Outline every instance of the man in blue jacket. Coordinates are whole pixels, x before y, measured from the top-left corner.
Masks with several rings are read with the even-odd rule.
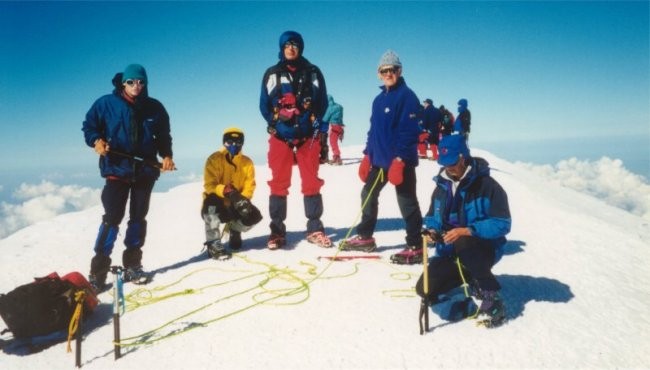
[[[160,102],[148,96],[148,80],[145,68],[138,64],[130,64],[122,73],[118,73],[113,80],[115,88],[112,94],[105,95],[96,100],[86,115],[82,128],[86,144],[94,149],[99,156],[99,166],[101,175],[106,180],[101,196],[104,213],[94,248],[95,254],[91,261],[89,281],[98,292],[107,289],[106,277],[111,264],[111,254],[129,201],[129,219],[124,238],[125,250],[122,256],[122,263],[125,270],[124,280],[140,284],[148,282],[150,277],[143,270],[141,260],[147,229],[146,217],[154,184],[161,172],[175,169],[172,153],[172,138],[170,134],[169,116]],[[161,164],[157,160],[158,155],[163,159]]]
[[[377,247],[373,235],[377,223],[379,196],[381,191],[388,182],[394,185],[401,214],[406,224],[406,250],[391,256],[392,262],[410,264],[422,262],[422,238],[421,234],[422,218],[416,192],[416,175],[415,168],[418,164],[417,146],[420,129],[418,122],[419,101],[416,95],[406,84],[402,74],[402,64],[397,54],[388,49],[381,58],[378,67],[378,76],[384,82],[380,94],[374,99],[364,156],[359,168],[359,176],[365,184],[362,190],[362,205],[368,200],[362,210],[362,221],[356,226],[357,236],[341,242],[340,249],[345,250],[354,250],[370,252]]]
[[[436,254],[428,263],[428,295],[424,292],[422,275],[417,283],[416,290],[419,295],[427,298],[429,302],[435,304],[439,295],[462,285],[464,280],[470,283],[473,297],[481,301],[478,312],[478,318],[482,324],[491,327],[500,325],[505,319],[505,308],[499,295],[500,285],[491,271],[494,264],[501,258],[507,235],[511,228],[511,219],[506,191],[490,175],[490,169],[486,160],[478,157],[471,157],[464,136],[457,134],[442,137],[439,146],[440,156],[438,162],[442,167],[440,173],[435,177],[436,187],[432,195],[430,207],[424,219],[425,226],[435,243]]]

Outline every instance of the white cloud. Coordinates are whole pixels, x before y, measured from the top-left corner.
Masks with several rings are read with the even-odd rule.
[[[100,201],[101,190],[73,185],[61,186],[48,181],[43,181],[39,184],[21,184],[12,196],[22,202],[18,204],[12,204],[4,202],[0,203],[0,238],[3,238],[19,229],[34,223],[51,218],[63,213],[82,210],[97,205]]]
[[[650,220],[650,186],[642,176],[632,173],[625,168],[621,160],[603,157],[596,161],[582,161],[575,158],[560,161],[555,165],[537,165],[518,163],[531,169],[547,179],[573,189],[593,196],[603,200],[609,204],[621,208],[646,219]]]

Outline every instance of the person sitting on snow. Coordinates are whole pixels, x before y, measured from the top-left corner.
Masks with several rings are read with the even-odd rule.
[[[424,218],[424,226],[428,231],[429,239],[435,241],[436,254],[428,263],[428,293],[426,297],[423,287],[423,273],[416,285],[416,293],[435,305],[439,295],[462,285],[464,280],[470,283],[473,297],[481,301],[477,318],[488,327],[499,326],[505,319],[505,307],[499,294],[500,286],[490,269],[501,258],[507,235],[511,228],[511,216],[506,192],[490,175],[490,169],[487,161],[478,157],[471,157],[465,138],[461,135],[449,135],[442,138],[439,145],[440,154],[438,162],[442,167],[439,174],[434,179],[436,186],[432,195],[430,207]]]
[[[254,164],[251,159],[241,153],[244,142],[244,132],[238,128],[232,127],[223,131],[223,148],[209,156],[206,162],[204,172],[204,182],[203,203],[201,215],[205,223],[206,243],[208,255],[215,259],[228,259],[231,255],[231,251],[240,249],[242,245],[241,233],[249,230],[262,219],[260,211],[250,201],[256,188]],[[229,233],[228,250],[222,243],[222,232],[220,228],[221,223],[225,223]]]

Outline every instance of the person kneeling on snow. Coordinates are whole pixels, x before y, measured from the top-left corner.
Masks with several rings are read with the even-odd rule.
[[[477,319],[487,327],[499,326],[505,319],[505,307],[499,295],[500,285],[490,270],[502,255],[507,235],[511,228],[511,219],[506,191],[490,175],[489,165],[483,158],[471,157],[464,137],[460,135],[450,135],[442,138],[439,147],[440,154],[438,162],[442,167],[439,174],[434,179],[436,186],[432,195],[430,208],[424,219],[424,227],[428,230],[429,240],[435,241],[436,255],[430,259],[428,266],[428,293],[426,297],[431,304],[437,303],[440,295],[462,285],[465,281],[469,283],[473,298],[480,301]],[[423,286],[423,275],[416,284],[416,291],[421,297],[425,297]]]
[[[259,210],[250,201],[256,188],[254,164],[251,159],[241,153],[244,140],[244,132],[238,128],[232,127],[225,130],[223,134],[223,148],[209,156],[206,162],[204,170],[204,182],[203,203],[201,215],[205,223],[206,241],[207,250],[210,257],[216,259],[222,259],[230,257],[231,251],[240,249],[242,245],[241,233],[249,230],[263,218]],[[223,230],[228,230],[229,236],[228,250],[222,243],[222,232],[220,228],[221,223],[226,224]]]

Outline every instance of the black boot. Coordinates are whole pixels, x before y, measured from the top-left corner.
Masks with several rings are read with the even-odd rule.
[[[150,280],[150,275],[143,270],[141,261],[142,259],[142,250],[139,248],[127,248],[123,253],[123,266],[125,270],[124,277],[124,282],[132,282],[135,284],[147,284]]]
[[[241,232],[240,231],[236,231],[231,229],[230,232],[229,241],[229,245],[230,249],[234,250],[238,250],[241,248],[242,244]]]
[[[91,263],[89,277],[89,282],[94,290],[98,294],[107,290],[111,285],[106,283],[107,275],[110,269],[111,262],[111,258],[105,255],[101,254],[97,254],[91,259]]]

